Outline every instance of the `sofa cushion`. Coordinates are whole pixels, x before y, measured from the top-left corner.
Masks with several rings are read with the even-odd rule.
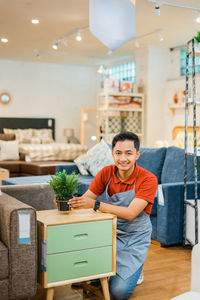
[[[86,157],[84,161],[84,165],[89,172],[92,176],[96,176],[97,173],[104,167],[109,165],[114,164],[114,162],[111,151],[109,147],[105,142],[103,139],[101,141],[89,150],[88,151]]]
[[[1,161],[6,160],[17,160],[19,159],[18,142],[19,141],[4,141],[0,140],[0,159]]]
[[[0,140],[8,141],[15,140],[15,134],[7,134],[1,133],[0,136]]]
[[[9,268],[8,263],[8,249],[0,240],[0,280],[4,279],[8,277],[8,272]]]
[[[141,153],[139,158],[137,161],[138,165],[154,174],[157,178],[158,179],[158,183],[161,183],[161,175],[165,157],[166,152],[166,148],[165,147],[159,148],[149,148],[141,147],[140,150]]]
[[[7,169],[11,172],[9,173],[20,173],[20,166],[21,162],[17,160],[15,161],[0,161],[0,167],[3,168]]]
[[[167,150],[163,167],[161,179],[161,183],[170,183],[183,182],[184,180],[184,149],[183,149],[176,147],[168,147]],[[194,172],[193,167],[193,156],[189,154],[187,161],[188,161],[187,166],[187,181],[193,181],[194,176],[193,173]]]
[[[81,196],[83,194],[88,190],[89,186],[94,178],[93,176],[85,176],[81,175],[79,178],[78,185],[78,192]]]

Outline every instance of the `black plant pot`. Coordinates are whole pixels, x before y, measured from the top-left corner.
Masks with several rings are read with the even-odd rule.
[[[67,199],[61,200],[56,200],[58,209],[60,211],[70,211],[70,207],[68,203],[69,199],[73,198],[72,197],[73,196],[68,197]]]
[[[56,198],[57,206],[58,210],[61,211],[70,211],[71,209],[68,203],[69,199],[73,198],[73,196],[78,197],[82,195],[77,194],[73,194],[75,195],[70,196],[67,198],[63,200],[57,200]]]

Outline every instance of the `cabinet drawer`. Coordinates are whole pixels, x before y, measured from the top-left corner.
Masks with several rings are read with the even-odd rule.
[[[47,254],[57,253],[62,252],[77,250],[92,248],[105,246],[112,245],[112,227],[113,225],[112,220],[105,220],[101,221],[69,224],[52,226],[47,226]]]
[[[105,273],[112,272],[112,246],[97,248],[71,252],[47,255],[47,282],[50,283],[55,282],[92,275]]]

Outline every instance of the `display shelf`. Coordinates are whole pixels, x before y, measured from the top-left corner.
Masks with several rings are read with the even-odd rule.
[[[124,131],[130,131],[135,133],[139,136],[142,141],[144,140],[144,95],[140,93],[129,93],[103,92],[98,95],[99,126],[99,139],[104,138],[106,142],[111,143],[114,136],[118,133]],[[134,101],[136,102],[136,105],[132,104]],[[125,103],[122,105],[123,101]]]

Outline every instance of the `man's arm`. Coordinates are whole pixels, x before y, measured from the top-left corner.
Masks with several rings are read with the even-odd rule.
[[[148,203],[147,201],[139,198],[135,198],[130,204],[128,207],[124,207],[106,203],[102,202],[101,201],[100,206],[98,210],[102,212],[107,213],[115,214],[118,218],[123,219],[129,221],[133,220],[136,217],[144,210]],[[75,197],[69,201],[70,206],[75,209],[92,208],[94,208],[95,202],[98,196],[89,190],[87,192],[80,197]]]

